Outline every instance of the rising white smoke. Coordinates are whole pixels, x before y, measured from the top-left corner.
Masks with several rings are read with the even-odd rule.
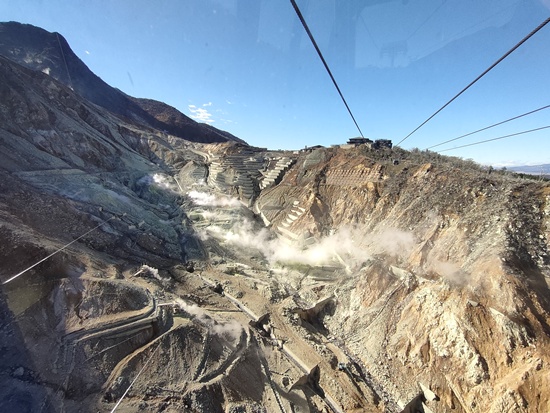
[[[211,331],[219,336],[223,337],[231,342],[235,342],[239,339],[241,335],[243,330],[243,326],[237,321],[233,319],[228,322],[224,323],[217,323],[211,326]]]
[[[188,193],[196,205],[215,207],[223,207],[223,210],[208,210],[201,213],[204,219],[213,223],[201,232],[201,238],[205,239],[209,236],[213,237],[222,242],[250,251],[255,250],[265,257],[272,265],[279,264],[300,264],[314,266],[332,265],[336,264],[344,266],[348,271],[361,267],[373,254],[388,254],[395,257],[405,258],[409,255],[416,243],[413,233],[393,228],[387,228],[374,234],[369,233],[359,226],[344,226],[310,245],[302,246],[298,242],[293,246],[276,237],[271,231],[260,227],[250,219],[240,217],[229,229],[221,221],[235,220],[236,216],[229,216],[227,210],[243,206],[237,199],[194,191]]]
[[[162,277],[159,273],[158,269],[155,268],[148,265],[142,265],[139,271],[134,274],[133,276],[137,276],[153,278],[163,283],[168,281],[168,279]]]
[[[230,207],[235,208],[243,205],[237,199],[225,196],[217,196],[215,195],[197,191],[191,191],[186,194],[193,200],[194,205],[217,207]]]
[[[220,233],[226,242],[233,245],[243,248],[252,248],[269,253],[273,247],[272,244],[274,241],[270,232],[264,228],[259,229],[255,227],[253,222],[249,219],[243,218],[232,226],[231,229],[227,230],[220,229]]]
[[[232,208],[242,208],[242,204],[234,198],[221,197],[201,192],[192,191],[188,195],[199,205],[224,208],[202,211],[204,220],[221,223],[219,225],[211,224],[205,229],[200,229],[200,239],[206,239],[211,236],[220,241],[247,251],[251,254],[263,255],[272,267],[298,265],[321,266],[341,265],[349,272],[359,270],[372,256],[385,255],[405,261],[417,245],[417,240],[412,232],[390,227],[368,231],[360,226],[345,226],[307,246],[300,246],[299,242],[291,245],[276,237],[274,233],[252,221],[241,217],[229,228],[221,222],[235,220],[238,215],[229,215]],[[457,286],[465,285],[471,281],[471,275],[467,273],[456,263],[439,261],[431,261],[426,266],[427,270],[436,273],[448,283]]]
[[[227,243],[241,248],[258,250],[271,264],[301,264],[313,266],[334,265],[332,264],[342,265],[349,270],[359,267],[374,254],[385,252],[391,255],[400,255],[408,254],[414,245],[414,237],[409,233],[393,229],[371,236],[358,227],[344,227],[308,246],[290,245],[275,236],[265,228],[259,229],[249,220],[243,219],[228,230],[218,226],[210,226],[208,232]]]
[[[392,256],[396,256],[401,258],[405,258],[409,255],[416,244],[416,240],[412,232],[405,231],[395,228],[386,228],[382,231],[369,236],[372,251],[378,253],[386,253]]]
[[[470,274],[466,273],[458,264],[446,261],[439,261],[435,260],[429,265],[429,270],[435,272],[448,282],[449,284],[457,286],[462,286],[468,284],[470,281]]]
[[[203,241],[203,242],[208,240],[210,238],[206,229],[200,228],[199,228],[195,230],[195,233],[199,239],[199,240]]]
[[[241,335],[244,328],[237,320],[233,320],[223,323],[217,322],[208,316],[205,311],[195,304],[190,304],[181,299],[177,298],[175,301],[179,308],[198,320],[209,329],[210,332],[219,336],[231,342],[237,341]]]
[[[173,178],[169,176],[164,174],[157,173],[152,175],[146,175],[141,178],[137,181],[137,184],[151,186],[151,185],[167,190],[174,192],[178,192],[178,187],[175,182]]]
[[[268,258],[271,262],[286,263],[299,263],[314,266],[337,264],[343,265],[347,268],[351,268],[367,260],[370,255],[364,247],[364,237],[361,231],[355,228],[347,227],[342,227],[333,233],[302,249],[285,243],[278,240],[272,247],[271,254]]]

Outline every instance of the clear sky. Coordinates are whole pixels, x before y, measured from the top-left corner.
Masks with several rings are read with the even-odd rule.
[[[253,145],[271,148],[297,149],[318,144],[326,146],[343,142],[359,134],[288,0],[1,0],[0,5],[1,20],[28,23],[61,33],[89,68],[108,83],[133,96],[156,99],[170,104],[189,116],[230,132]],[[365,137],[391,139],[396,144],[550,15],[550,0],[297,0],[299,5]],[[415,147],[422,149],[538,108],[550,104],[550,28],[550,23],[530,40],[401,145],[407,149]],[[538,132],[442,153],[500,165],[550,163],[550,128]],[[433,149],[438,150],[550,125],[550,108],[536,114]]]

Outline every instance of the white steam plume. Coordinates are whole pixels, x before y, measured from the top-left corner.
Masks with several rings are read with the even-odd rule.
[[[173,183],[173,178],[164,174],[156,173],[152,175],[145,175],[136,182],[141,185],[145,185],[149,186],[152,185],[174,192],[178,192],[178,187]]]
[[[448,282],[453,285],[459,285],[461,286],[469,283],[471,276],[462,269],[458,264],[446,261],[440,261],[434,260],[431,264],[429,269],[435,272],[445,279]]]
[[[329,235],[308,246],[291,245],[275,237],[273,233],[265,228],[261,228],[252,220],[242,217],[229,228],[220,221],[235,220],[235,215],[231,216],[227,213],[227,209],[242,207],[241,203],[236,199],[224,196],[218,196],[204,192],[192,191],[187,193],[196,205],[225,208],[225,210],[210,210],[202,212],[203,219],[212,222],[201,234],[202,240],[210,236],[224,242],[248,250],[257,250],[272,264],[302,264],[316,266],[336,264],[344,266],[348,272],[361,266],[374,254],[388,254],[395,257],[405,258],[410,254],[416,242],[415,238],[412,233],[395,228],[387,228],[373,234],[367,232],[359,226],[347,226],[339,228]]]
[[[403,258],[407,257],[410,254],[416,243],[414,235],[410,232],[405,231],[395,228],[387,228],[375,234],[371,237],[372,250],[377,252],[386,253],[393,256],[397,256]]]
[[[181,299],[177,298],[175,301],[179,308],[197,319],[208,328],[210,332],[224,338],[230,342],[234,342],[239,339],[243,330],[243,326],[238,321],[234,320],[224,323],[218,323],[207,315],[203,309],[194,304],[190,304]]]
[[[295,245],[290,245],[275,237],[265,228],[257,230],[250,220],[243,219],[227,231],[219,226],[210,226],[209,232],[228,243],[246,249],[255,249],[261,252],[271,264],[302,264],[314,266],[327,265],[338,263],[344,265],[348,271],[362,265],[373,253],[387,253],[394,256],[403,256],[410,253],[415,243],[413,234],[392,228],[372,236],[357,227],[343,227],[313,244],[302,248]]]
[[[187,195],[191,198],[196,205],[204,206],[221,207],[238,207],[242,205],[237,199],[225,196],[217,196],[215,195],[197,191],[190,191]]]

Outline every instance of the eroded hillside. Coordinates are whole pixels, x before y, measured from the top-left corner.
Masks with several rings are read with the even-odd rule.
[[[276,187],[260,195],[259,203],[266,205],[278,199],[289,216],[297,204],[306,210],[296,219],[285,220],[284,213],[277,212],[270,218],[282,235],[300,239],[306,234],[318,237],[323,233],[336,239],[335,247],[349,270],[349,276],[336,281],[331,289],[338,298],[338,310],[324,321],[325,327],[354,353],[359,354],[368,367],[388,387],[407,399],[413,397],[419,383],[432,390],[440,400],[429,407],[435,411],[453,409],[468,411],[545,411],[548,407],[548,395],[542,386],[538,392],[532,390],[548,380],[545,368],[549,329],[548,272],[548,185],[515,180],[481,171],[458,169],[449,163],[381,162],[357,151],[334,151],[321,149],[323,156],[315,155],[320,161],[316,166],[297,167]]]
[[[293,152],[268,151],[234,143],[200,145],[120,119],[83,99],[50,77],[0,59],[0,158],[1,316],[0,403],[1,411],[86,411],[301,412],[395,412],[420,410],[438,412],[544,412],[550,410],[549,356],[548,225],[550,188],[545,184],[485,170],[469,163],[425,153],[364,147],[315,148]]]

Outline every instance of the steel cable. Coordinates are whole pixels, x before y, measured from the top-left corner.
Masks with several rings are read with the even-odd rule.
[[[152,359],[154,355],[160,347],[162,343],[159,343],[157,347],[152,353],[138,373],[116,404],[111,411],[111,413],[114,413],[131,388],[145,369],[149,363]]]
[[[497,123],[491,125],[477,130],[460,136],[426,148],[428,150],[445,144],[451,142],[455,141],[482,131],[488,130],[489,129],[520,118],[537,112],[545,109],[550,108],[550,104],[523,114],[519,115]]]
[[[14,280],[36,266],[50,258],[68,247],[85,236],[97,229],[104,224],[111,220],[115,218],[114,214],[113,216],[106,220],[104,220],[99,224],[85,233],[65,245],[34,264],[13,276],[7,280],[2,282],[2,285],[8,284],[10,282]]]
[[[546,126],[529,130],[515,133],[490,139],[485,140],[472,143],[452,148],[437,151],[435,151],[439,153],[458,149],[476,145],[507,138],[533,132],[550,128],[550,124]]]
[[[396,146],[400,145],[402,143],[432,119],[468,89],[484,76],[518,48],[540,30],[547,24],[550,22],[550,16],[540,24],[540,25],[533,30],[519,42],[501,57],[481,74],[451,99],[440,108],[417,127],[404,138],[399,142],[398,142]]]
[[[298,6],[294,0],[290,0],[299,19],[310,39],[322,62],[325,68],[338,92],[353,121],[361,136],[361,137],[365,138],[354,116],[335,79],[329,67],[308,26]]]

